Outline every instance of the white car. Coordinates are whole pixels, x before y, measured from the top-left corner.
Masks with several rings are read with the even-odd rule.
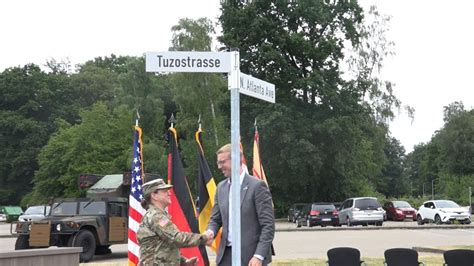
[[[427,201],[421,206],[419,208],[417,215],[417,222],[420,226],[428,222],[433,221],[437,224],[447,223],[451,223],[454,221],[458,221],[463,224],[471,224],[471,216],[466,209],[461,207],[456,203],[452,201],[448,200],[430,200],[432,201]]]
[[[6,218],[7,218],[5,214],[0,212],[0,222],[6,222]]]

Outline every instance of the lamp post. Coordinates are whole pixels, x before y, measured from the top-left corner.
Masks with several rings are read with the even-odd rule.
[[[439,178],[435,178],[431,180],[432,192],[432,200],[434,200],[434,181],[438,179]]]
[[[471,189],[473,188],[469,187],[469,209],[471,214],[473,213],[472,206],[472,199],[471,201],[472,195],[472,191]]]

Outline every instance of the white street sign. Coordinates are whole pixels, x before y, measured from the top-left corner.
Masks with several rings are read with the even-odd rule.
[[[174,52],[146,52],[146,72],[201,72],[224,73],[230,72],[230,52],[201,52],[179,51]]]
[[[273,103],[275,103],[275,96],[276,98],[275,89],[275,85],[270,83],[240,72],[240,77],[239,88],[240,93]]]

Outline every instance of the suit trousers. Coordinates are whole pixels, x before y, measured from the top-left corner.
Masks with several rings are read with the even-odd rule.
[[[232,250],[231,246],[226,246],[224,251],[223,256],[219,264],[217,265],[222,266],[228,266],[232,265]]]
[[[218,266],[231,266],[232,264],[232,247],[230,246],[226,246],[225,251],[224,250],[223,256]],[[269,265],[265,263],[261,264],[265,266],[267,265]],[[240,266],[244,266],[248,264],[243,264]]]

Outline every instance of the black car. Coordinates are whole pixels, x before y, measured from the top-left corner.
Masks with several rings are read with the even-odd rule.
[[[287,221],[295,223],[297,218],[298,217],[300,212],[304,207],[308,205],[308,203],[294,203],[296,204],[292,204],[288,211]]]
[[[329,225],[336,226],[340,226],[339,222],[338,213],[336,208],[333,203],[328,203],[323,202],[319,203],[313,203],[305,207],[302,211],[297,220],[297,226],[305,225],[311,227],[317,225],[323,226]]]

